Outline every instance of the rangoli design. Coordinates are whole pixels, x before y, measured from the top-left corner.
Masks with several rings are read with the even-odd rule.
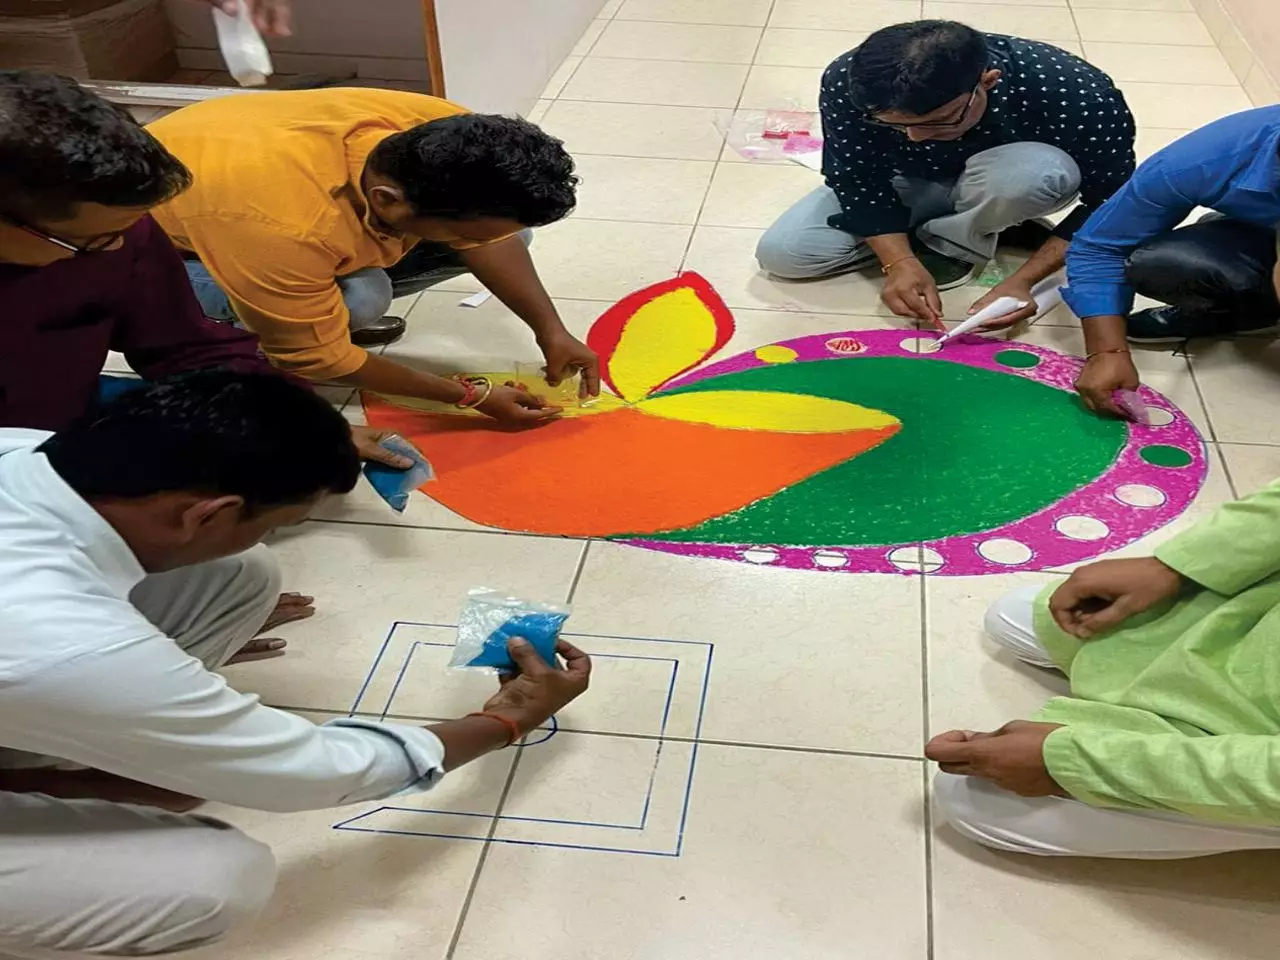
[[[1083,408],[1071,387],[1082,361],[1037,346],[970,335],[937,348],[935,333],[898,330],[840,331],[782,341],[709,363],[734,335],[734,318],[707,280],[690,272],[631,294],[595,322],[587,341],[600,354],[606,390],[595,404],[567,409],[562,417],[536,429],[511,433],[477,414],[439,404],[364,394],[368,423],[397,431],[419,446],[435,466],[439,478],[422,488],[427,495],[471,521],[511,531],[602,538],[670,553],[814,570],[968,575],[1061,567],[1114,550],[1170,522],[1190,504],[1208,473],[1203,443],[1193,424],[1165,397],[1145,386],[1140,390],[1152,421],[1147,425],[1100,419]]]

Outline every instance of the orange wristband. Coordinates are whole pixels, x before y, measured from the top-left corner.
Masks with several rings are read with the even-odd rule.
[[[467,717],[484,717],[499,722],[508,730],[509,736],[506,746],[511,746],[524,735],[517,723],[509,718],[495,713],[482,711],[468,714]]]
[[[1086,361],[1100,355],[1109,354],[1131,354],[1129,347],[1121,347],[1119,348],[1102,349],[1087,354]]]

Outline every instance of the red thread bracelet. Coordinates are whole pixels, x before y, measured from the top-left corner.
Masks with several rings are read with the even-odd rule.
[[[509,731],[509,737],[506,746],[511,746],[524,735],[518,724],[509,718],[495,713],[482,711],[468,714],[467,717],[484,717],[501,723]]]

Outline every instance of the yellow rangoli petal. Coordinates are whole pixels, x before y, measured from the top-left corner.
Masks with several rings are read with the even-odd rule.
[[[638,400],[677,374],[701,362],[716,347],[718,331],[716,319],[694,290],[686,287],[661,294],[638,308],[626,322],[608,363],[610,377],[618,393],[626,400]]]
[[[835,399],[781,392],[722,390],[667,395],[649,398],[633,405],[635,409],[656,416],[706,424],[722,428],[793,433],[831,433],[890,427],[899,424],[899,419],[886,413]]]

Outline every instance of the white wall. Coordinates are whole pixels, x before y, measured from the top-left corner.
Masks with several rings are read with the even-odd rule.
[[[604,5],[605,0],[436,0],[448,97],[477,111],[526,114],[554,72]]]

